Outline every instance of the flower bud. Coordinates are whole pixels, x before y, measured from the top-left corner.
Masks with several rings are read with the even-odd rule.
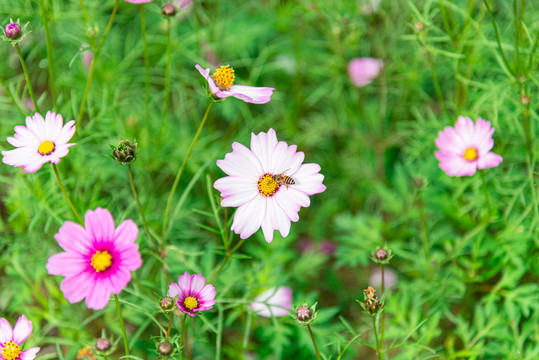
[[[102,352],[104,352],[110,349],[111,347],[111,343],[109,339],[105,338],[101,338],[97,340],[96,345],[96,349]]]
[[[308,325],[313,321],[316,319],[318,312],[316,309],[317,303],[316,303],[310,307],[308,307],[306,303],[303,303],[303,305],[299,307],[296,308],[296,312],[295,315],[290,315],[298,324],[304,326]]]
[[[521,95],[520,97],[520,101],[523,105],[527,105],[530,101],[530,97],[527,95]]]
[[[419,33],[424,31],[425,29],[425,24],[422,22],[418,21],[414,23],[414,30]]]
[[[137,143],[131,144],[130,140],[125,140],[120,142],[120,143],[117,147],[113,148],[112,156],[115,161],[122,165],[131,165],[136,159],[137,147]]]
[[[166,311],[172,309],[174,306],[174,304],[173,300],[170,296],[166,296],[166,297],[161,298],[159,303],[162,310]]]
[[[383,248],[380,248],[375,251],[375,255],[376,259],[380,260],[384,260],[387,259],[388,255],[388,254],[387,250]]]
[[[298,320],[305,321],[309,319],[311,315],[311,312],[309,308],[305,305],[303,305],[296,310],[296,315],[298,319]]]
[[[21,34],[21,30],[18,24],[14,23],[10,23],[6,25],[4,30],[7,37],[12,40],[16,40],[16,39],[20,38]]]
[[[165,4],[162,8],[162,14],[165,16],[174,16],[176,13],[176,8],[174,5],[170,4]]]
[[[171,354],[172,354],[173,349],[172,345],[168,342],[164,341],[166,342],[161,342],[158,346],[158,350],[159,354],[164,355],[162,356],[167,356]]]

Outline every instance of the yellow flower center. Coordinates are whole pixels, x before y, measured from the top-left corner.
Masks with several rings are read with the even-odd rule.
[[[92,256],[91,260],[91,264],[94,269],[98,272],[102,272],[104,271],[111,266],[112,262],[112,257],[110,253],[106,251],[98,251]]]
[[[478,155],[477,151],[475,148],[471,147],[464,152],[464,158],[468,161],[473,161],[477,159]]]
[[[267,173],[266,172],[258,181],[258,186],[259,192],[262,196],[266,197],[274,195],[279,188],[280,184],[274,180],[272,175]]]
[[[4,349],[3,347],[2,356],[7,360],[13,360],[18,359],[19,356],[22,351],[20,347],[12,340],[10,340],[10,341],[3,344]]]
[[[54,151],[55,149],[55,144],[51,141],[45,140],[47,141],[44,141],[39,145],[38,150],[39,154],[44,155],[48,155]]]
[[[214,72],[215,73],[211,76],[215,82],[218,87],[222,90],[229,90],[233,83],[235,79],[234,70],[228,65],[222,66]]]
[[[184,300],[184,306],[189,309],[191,310],[197,307],[198,305],[198,301],[193,297],[186,297]]]

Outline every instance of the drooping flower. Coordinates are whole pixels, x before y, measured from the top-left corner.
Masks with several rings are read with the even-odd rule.
[[[76,128],[74,119],[64,125],[62,116],[53,112],[48,111],[44,120],[42,115],[36,112],[32,117],[26,117],[26,126],[19,125],[15,127],[15,136],[7,138],[7,141],[17,149],[2,152],[3,158],[2,160],[5,164],[23,168],[26,173],[33,173],[40,169],[43,164],[50,162],[57,164],[60,162],[60,158],[67,155],[71,146],[75,145],[75,143],[68,143],[74,133]]]
[[[131,272],[139,268],[143,264],[138,250],[138,246],[135,242],[138,235],[138,228],[132,220],[128,219],[115,228],[114,219],[108,210],[100,208],[93,210],[86,211],[84,228],[80,225],[70,221],[66,221],[54,237],[65,251],[54,255],[49,258],[46,266],[49,274],[65,276],[60,287],[69,303],[79,302],[84,299],[88,308],[97,310],[105,308],[112,294],[118,294],[125,288],[131,279]]]
[[[216,295],[216,292],[214,286],[210,284],[205,284],[206,280],[200,273],[190,276],[186,270],[183,275],[179,276],[177,283],[172,282],[169,286],[169,295],[173,298],[177,296],[176,304],[181,311],[194,317],[197,312],[211,309],[216,302],[214,299]]]
[[[282,286],[281,287],[269,289],[258,295],[250,305],[251,309],[259,315],[265,317],[279,317],[288,315],[292,307],[292,289],[288,287]]]
[[[202,76],[207,80],[211,93],[220,98],[224,98],[232,96],[249,103],[262,104],[269,102],[273,93],[274,88],[266,87],[257,87],[242,85],[233,85],[235,78],[234,70],[228,65],[222,66],[218,69],[210,76],[210,68],[204,69],[197,64],[195,66]]]
[[[261,226],[267,243],[272,241],[274,230],[279,230],[283,238],[289,234],[291,223],[299,220],[298,213],[301,207],[308,207],[310,203],[309,195],[323,192],[326,188],[322,183],[325,176],[319,173],[320,165],[312,163],[303,164],[304,152],[297,152],[296,145],[289,146],[285,141],[278,142],[275,131],[271,129],[266,133],[262,132],[257,135],[251,134],[251,150],[237,142],[232,143],[233,152],[227,154],[224,160],[218,160],[217,165],[229,176],[219,179],[214,183],[214,187],[221,192],[222,200],[221,205],[225,207],[238,207],[231,229],[243,239],[251,237]]]
[[[348,72],[353,85],[360,87],[364,86],[370,83],[378,76],[380,72],[383,67],[383,61],[379,59],[373,58],[354,58],[349,62],[348,67]]]
[[[492,136],[495,130],[491,125],[489,121],[486,121],[479,117],[475,123],[468,117],[459,116],[455,127],[446,126],[443,131],[439,132],[435,142],[439,150],[434,154],[439,161],[439,167],[450,176],[470,176],[476,173],[477,169],[483,169],[496,167],[504,160],[501,156],[490,151],[493,147],[494,143]]]
[[[19,318],[13,329],[9,322],[4,318],[0,318],[0,360],[30,360],[35,359],[37,353],[40,349],[39,346],[22,351],[22,343],[28,338],[31,333],[33,328],[32,323],[23,315],[19,317]]]

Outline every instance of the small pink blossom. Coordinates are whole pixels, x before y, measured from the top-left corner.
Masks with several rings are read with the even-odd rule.
[[[177,283],[172,282],[169,286],[169,296],[173,298],[177,296],[176,304],[181,311],[194,317],[197,312],[202,311],[210,310],[216,302],[214,299],[216,295],[216,292],[214,286],[210,284],[205,284],[206,280],[201,274],[193,274],[191,277],[186,270],[183,275],[179,276]]]
[[[116,229],[113,217],[107,209],[98,208],[86,212],[84,227],[71,221],[66,221],[54,237],[65,251],[51,256],[46,266],[49,274],[65,276],[60,287],[69,303],[75,303],[84,299],[88,308],[97,310],[105,308],[112,294],[119,294],[131,280],[131,272],[143,265],[136,241],[138,234],[138,227],[131,219],[124,220]]]
[[[354,58],[349,62],[348,67],[348,72],[353,85],[360,87],[364,86],[372,82],[379,74],[384,65],[382,60],[374,58]]]
[[[265,317],[279,317],[288,315],[292,308],[292,288],[281,286],[283,287],[269,289],[258,295],[250,305],[251,309],[259,315]]]
[[[232,96],[249,103],[262,104],[269,102],[275,88],[265,87],[257,87],[242,85],[233,85],[235,78],[233,69],[228,66],[222,66],[216,70],[214,74],[210,76],[210,68],[204,69],[197,64],[195,67],[206,80],[208,83],[211,93],[220,98],[224,98]]]
[[[3,158],[2,160],[5,164],[23,168],[26,173],[33,173],[40,169],[44,163],[51,162],[58,165],[60,158],[67,155],[71,146],[76,144],[67,142],[72,138],[76,128],[74,119],[64,125],[62,116],[53,112],[48,111],[44,120],[42,115],[36,112],[32,117],[26,117],[26,126],[19,125],[15,127],[15,135],[6,139],[12,145],[17,149],[2,152]]]
[[[19,318],[13,329],[9,322],[4,318],[0,318],[0,360],[32,360],[36,358],[36,354],[41,349],[38,347],[31,348],[23,351],[21,345],[30,335],[33,329],[32,322],[27,319],[24,314]]]
[[[386,289],[397,283],[398,277],[396,272],[390,268],[385,267],[384,272],[384,285]],[[372,287],[381,289],[382,277],[382,273],[380,267],[376,267],[371,273],[369,279],[369,283]]]
[[[326,187],[322,184],[324,177],[320,172],[320,166],[314,163],[302,164],[305,156],[303,152],[297,152],[297,145],[288,146],[284,141],[278,142],[275,131],[271,128],[267,133],[251,134],[251,150],[236,141],[232,145],[233,152],[227,154],[223,160],[218,160],[217,165],[229,176],[219,179],[214,183],[214,187],[221,192],[222,200],[221,205],[225,207],[238,207],[231,229],[243,239],[250,238],[261,226],[265,239],[269,244],[273,239],[274,230],[279,230],[283,237],[288,236],[292,222],[296,222],[300,219],[298,213],[301,207],[308,207],[310,203],[309,196],[325,191]]]
[[[152,1],[154,0],[123,0],[130,3],[137,4],[147,3]]]
[[[475,124],[471,119],[467,117],[459,116],[455,127],[446,126],[443,131],[439,132],[435,142],[439,150],[434,154],[439,161],[439,167],[450,176],[470,176],[476,173],[477,169],[483,169],[496,167],[504,160],[501,156],[490,151],[493,147],[494,143],[492,136],[495,130],[488,121],[478,118]]]

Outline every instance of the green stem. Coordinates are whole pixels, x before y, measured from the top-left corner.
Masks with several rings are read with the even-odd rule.
[[[204,125],[206,121],[210,110],[214,102],[210,102],[206,110],[202,120],[189,148],[181,166],[177,174],[172,187],[168,198],[164,216],[163,220],[162,231],[162,248],[166,247],[165,246],[165,240],[168,221],[169,214],[171,209],[172,201],[176,190],[179,184],[180,179],[183,172],[185,168],[187,162],[196,143]]]
[[[173,314],[174,313],[170,312],[169,317],[169,323],[166,335],[167,338],[170,337],[171,330],[173,319]]]
[[[373,324],[373,329],[375,337],[377,353],[379,360],[383,360],[383,354],[380,349],[379,339],[378,338],[378,334],[376,326],[376,316],[374,315],[372,316]]]
[[[181,321],[181,325],[180,340],[179,345],[180,343],[180,348],[179,352],[180,360],[184,359],[183,358],[183,344],[185,336],[185,322],[187,315],[187,313],[185,313]]]
[[[154,240],[150,233],[144,213],[143,209],[142,209],[136,189],[134,181],[134,178],[132,170],[130,165],[128,165],[129,178],[132,191],[134,198],[135,198],[140,217],[143,224],[143,226],[147,235],[148,239],[153,246],[157,247],[157,244],[155,244]]]
[[[40,114],[40,110],[36,99],[34,93],[30,80],[26,65],[23,57],[18,44],[15,44],[16,49],[20,60],[27,84],[28,90],[31,98],[34,104],[35,110]]]
[[[245,241],[247,239],[241,239],[234,247],[233,249],[229,251],[227,249],[227,252],[220,265],[218,269],[208,283],[213,283],[222,271],[229,260],[233,255]]]
[[[60,178],[59,173],[57,169],[56,164],[52,163],[53,169],[58,183],[64,196],[69,204],[74,214],[77,218],[82,225],[84,222],[82,218],[71,200],[64,187]]]
[[[119,0],[115,0],[115,2],[109,22],[101,39],[99,43],[95,49],[90,67],[89,73],[86,85],[81,104],[79,108],[78,114],[76,120],[76,124],[80,124],[85,108],[87,97],[92,83],[95,66],[99,53],[108,34],[112,26],[117,10],[118,10]]]
[[[122,315],[118,297],[115,293],[114,295],[115,303],[116,303],[116,307],[120,323],[123,339],[124,340],[125,354],[127,357],[130,353],[129,352],[129,347],[125,326],[124,321]]]
[[[488,216],[489,218],[492,213],[492,210],[490,200],[489,198],[487,185],[485,176],[483,171],[479,171],[481,175],[483,185],[483,189],[486,203],[488,212]]]
[[[162,115],[161,130],[163,127],[168,114],[168,112],[170,105],[170,76],[171,54],[171,26],[170,17],[167,17],[167,23],[166,36],[167,40],[166,45],[166,65],[165,69],[164,90],[163,112]]]
[[[484,0],[484,2],[486,6],[494,28],[500,54],[502,58],[504,64],[509,72],[513,75],[515,74],[509,65],[509,64],[505,55],[501,44],[501,40],[498,28],[495,21],[490,5],[488,4],[488,0]]]
[[[80,0],[80,5],[83,15],[87,29],[88,31],[89,25],[89,19],[88,15],[84,2],[84,0]],[[95,50],[96,45],[95,40],[95,35],[89,35],[90,43],[91,41],[91,45]]]
[[[322,360],[321,359],[317,345],[313,334],[311,328],[309,324],[308,323],[307,327],[309,331],[315,350],[316,354],[318,360]]]
[[[145,89],[146,97],[145,102],[147,115],[149,112],[148,106],[150,99],[150,65],[148,49],[147,45],[145,17],[144,6],[143,4],[140,4],[141,31],[142,36],[143,48],[143,52],[145,68]]]
[[[427,259],[430,259],[430,251],[428,235],[428,229],[424,212],[423,193],[421,189],[418,194],[418,202],[420,219],[422,228],[422,238],[424,250]]]
[[[383,353],[384,351],[384,331],[385,315],[385,311],[382,311],[381,316],[381,327],[380,348],[380,352]],[[381,268],[381,287],[382,297],[385,293],[384,270],[384,265],[382,263]]]
[[[44,4],[44,0],[40,0],[41,15],[43,19],[46,40],[47,56],[49,75],[51,91],[52,100],[53,104],[53,109],[58,110],[57,107],[56,100],[55,77],[52,53],[53,50],[50,36],[49,31],[48,15]]]

